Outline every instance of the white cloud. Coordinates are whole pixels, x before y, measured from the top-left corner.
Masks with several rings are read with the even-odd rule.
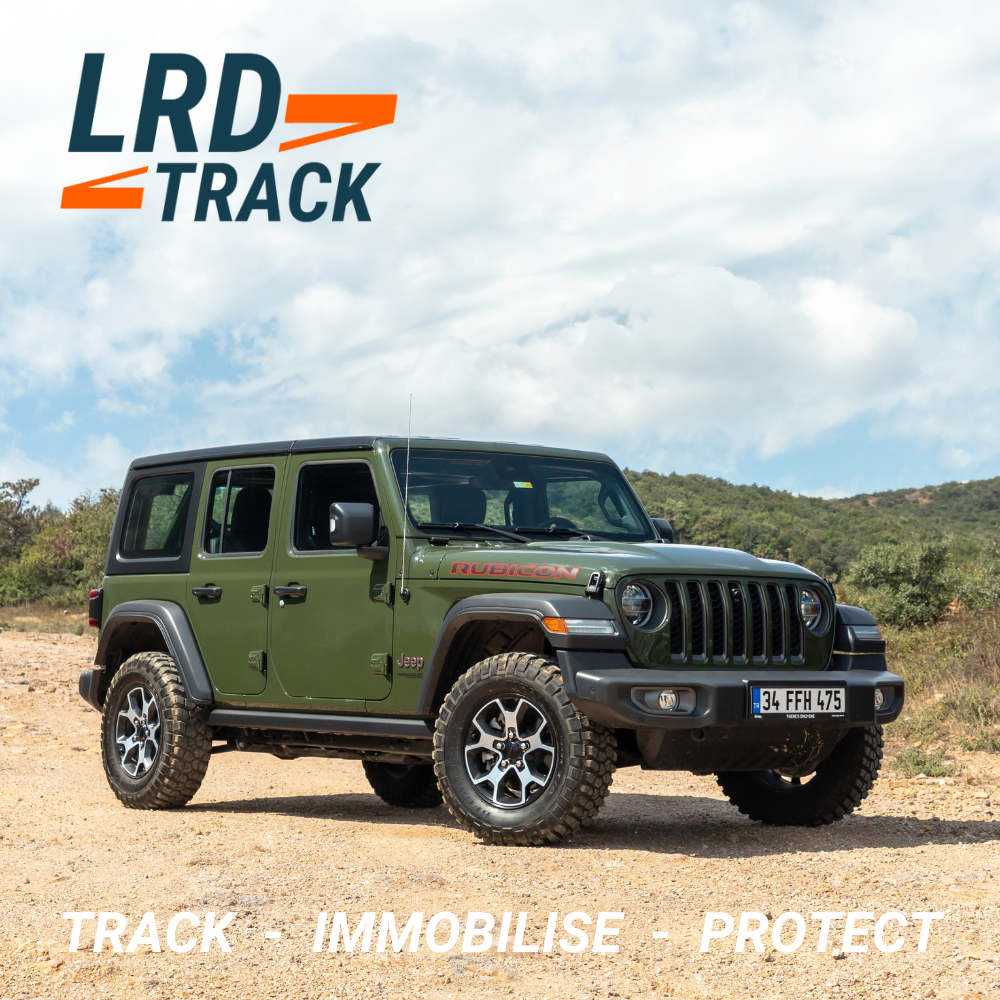
[[[101,436],[89,436],[85,452],[86,465],[91,489],[109,483],[117,485],[123,481],[127,469],[133,456],[123,447],[116,437],[110,434]]]
[[[0,453],[0,482],[16,481],[22,479],[38,479],[40,484],[30,497],[30,502],[43,507],[46,501],[51,500],[59,506],[66,506],[80,491],[75,478],[64,475],[61,469],[53,464],[37,461],[39,459],[14,449]]]
[[[218,418],[253,412],[260,395],[271,392],[271,405],[305,433],[321,428],[325,401],[328,430],[360,431],[372,427],[369,402],[374,392],[398,419],[401,401],[414,391],[420,432],[559,441],[586,448],[597,436],[621,450],[641,444],[654,452],[679,440],[722,451],[757,449],[765,458],[795,445],[813,443],[820,434],[873,408],[889,408],[920,371],[899,357],[916,336],[916,324],[907,313],[870,304],[857,288],[810,278],[788,299],[768,293],[760,284],[716,267],[679,267],[670,271],[645,269],[626,276],[607,293],[579,303],[582,313],[560,316],[522,336],[518,323],[494,324],[485,338],[462,317],[442,322],[433,339],[395,333],[376,300],[349,299],[317,287],[278,318],[281,334],[259,340],[251,360],[254,376],[238,384],[217,385],[206,395]],[[364,332],[359,340],[335,338],[335,317],[358,316],[349,328]]]
[[[795,495],[800,496],[813,497],[827,499],[842,499],[856,494],[848,491],[841,487],[826,485],[815,489],[798,491]]]
[[[65,411],[60,419],[49,424],[43,428],[45,431],[56,432],[62,431],[74,425],[75,421],[74,413],[71,411]]]
[[[51,9],[22,7],[8,28],[19,41],[0,70],[0,138],[23,153],[0,164],[0,387],[10,436],[41,398],[80,415],[82,403],[63,399],[81,379],[93,384],[110,438],[95,450],[109,476],[127,463],[130,424],[144,427],[143,451],[224,440],[403,428],[409,391],[420,432],[540,440],[607,449],[635,464],[668,467],[682,451],[709,469],[724,469],[742,455],[777,457],[861,418],[872,422],[875,440],[911,439],[937,455],[941,468],[979,466],[1000,458],[996,315],[1000,204],[991,184],[1000,160],[1000,14],[980,4],[872,3],[525,4],[521,3],[175,5],[170,19],[63,5],[55,28]],[[139,213],[61,212],[55,207],[63,184],[176,156],[164,127],[154,156],[65,153],[82,58],[85,51],[107,52],[96,130],[123,133],[130,150],[149,51],[192,51],[209,69],[208,95],[192,116],[204,150],[224,51],[260,51],[278,64],[285,92],[399,92],[396,125],[282,155],[274,144],[299,128],[279,124],[268,148],[229,157],[240,172],[237,204],[262,158],[274,159],[283,203],[294,167],[310,159],[383,163],[366,189],[374,223],[193,223],[195,178],[185,178],[175,224],[159,222],[165,177],[147,174],[146,207]],[[77,483],[96,473],[88,454],[51,460]]]

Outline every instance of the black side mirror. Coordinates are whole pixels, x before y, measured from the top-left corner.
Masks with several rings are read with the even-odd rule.
[[[379,520],[373,505],[366,503],[335,503],[330,505],[330,543],[337,547],[355,545],[359,556],[374,561],[384,561],[390,552],[388,546],[377,545],[379,532]]]
[[[335,546],[370,546],[375,539],[377,531],[377,522],[373,505],[368,503],[335,503],[330,505],[330,543]]]
[[[663,541],[671,543],[675,541],[674,531],[670,522],[666,519],[653,517],[651,520],[658,533]]]

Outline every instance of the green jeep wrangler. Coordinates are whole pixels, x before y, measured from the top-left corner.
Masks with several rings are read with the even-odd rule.
[[[102,758],[109,783],[122,804],[134,808],[177,808],[195,795],[214,752],[233,751],[359,759],[376,794],[394,806],[433,807],[444,801],[460,825],[489,843],[540,844],[568,837],[597,815],[619,766],[714,773],[728,799],[751,818],[773,824],[828,824],[852,811],[871,788],[882,758],[882,724],[899,716],[904,682],[886,669],[884,642],[873,618],[861,609],[837,605],[831,585],[803,567],[727,549],[674,544],[670,523],[649,517],[617,466],[602,454],[504,444],[421,439],[345,437],[205,449],[138,459],[130,466],[111,541],[102,589],[91,592],[91,625],[101,630],[96,665],[80,677],[80,694],[102,714]]]

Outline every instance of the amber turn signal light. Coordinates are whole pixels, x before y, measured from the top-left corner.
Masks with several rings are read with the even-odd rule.
[[[613,620],[597,619],[565,619],[557,617],[547,617],[542,620],[544,628],[550,633],[572,635],[601,636],[613,636],[618,635],[618,629]]]

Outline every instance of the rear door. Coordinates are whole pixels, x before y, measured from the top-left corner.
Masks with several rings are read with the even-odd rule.
[[[209,464],[206,477],[208,485],[188,580],[187,611],[212,680],[219,692],[230,694],[258,694],[265,688],[266,670],[268,582],[271,570],[278,512],[273,500],[283,474],[286,456],[238,464],[217,462]]]
[[[342,457],[301,455],[290,457],[282,514],[282,539],[275,556],[271,587],[300,587],[300,596],[271,597],[270,661],[285,692],[293,696],[320,699],[380,700],[388,696],[391,686],[392,605],[384,601],[382,593],[392,559],[376,562],[359,557],[354,547],[334,548],[329,541],[329,506],[335,502],[370,502],[379,512],[380,504],[370,462],[355,452]]]

